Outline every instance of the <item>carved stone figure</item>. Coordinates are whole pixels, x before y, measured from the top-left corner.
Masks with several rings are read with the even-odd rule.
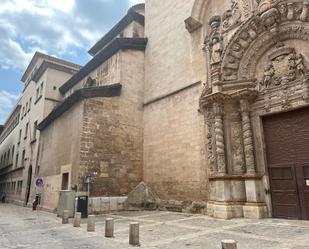
[[[211,43],[210,42],[211,54],[210,52],[211,62],[210,60],[211,65],[213,65],[221,62],[222,58],[223,47],[222,42],[219,37],[213,37],[213,39]]]
[[[231,28],[240,23],[242,15],[238,4],[239,3],[234,0],[232,0],[232,4],[231,9],[227,10],[223,15],[222,20],[222,25],[223,31],[229,30]]]
[[[267,88],[273,85],[276,86],[285,85],[297,79],[301,79],[301,77],[305,77],[307,74],[307,70],[304,62],[304,58],[302,54],[297,54],[294,48],[288,47],[279,42],[276,48],[269,56],[269,61],[264,71],[264,74],[261,85],[266,88]]]
[[[220,33],[221,17],[219,16],[215,16],[210,19],[209,25],[211,26],[211,32],[207,39],[206,39],[205,43],[209,50],[210,59],[210,63],[211,65],[215,65],[221,62],[222,59],[223,45],[222,37]]]
[[[270,87],[272,85],[274,74],[275,76],[275,70],[272,63],[269,63],[266,67],[264,71],[264,76],[263,83],[262,85],[266,88]]]

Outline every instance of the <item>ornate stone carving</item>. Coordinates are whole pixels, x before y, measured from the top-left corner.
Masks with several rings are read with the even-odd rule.
[[[218,173],[221,174],[225,174],[227,173],[225,157],[225,147],[224,136],[223,115],[223,104],[216,101],[213,105],[214,110],[215,128],[215,139],[216,147],[217,161]]]
[[[244,151],[243,146],[242,130],[241,123],[240,115],[238,111],[237,109],[237,112],[230,114],[234,117],[230,121],[231,138],[232,140],[231,147],[233,163],[233,173],[236,174],[242,174],[246,171],[245,170]]]
[[[283,43],[279,43],[274,51],[270,54],[268,58],[269,60],[267,66],[265,67],[263,79],[262,79],[260,84],[262,87],[262,89],[267,89],[270,87],[276,86],[285,85],[292,81],[305,77],[308,73],[307,69],[304,62],[304,58],[302,54],[297,54],[294,48],[287,47]]]
[[[308,1],[304,1],[303,6],[303,8],[300,16],[300,20],[303,22],[307,21],[309,12],[309,3]]]
[[[252,131],[250,116],[250,107],[249,103],[247,99],[241,99],[240,102],[240,108],[242,120],[243,137],[244,149],[245,158],[247,173],[250,174],[254,174],[256,171],[255,167],[254,150],[253,142]]]
[[[209,56],[210,77],[213,84],[214,83],[220,81],[221,77],[221,64],[222,60],[223,44],[223,40],[222,36],[220,32],[221,18],[220,16],[215,16],[210,19],[210,20],[209,24],[211,28],[211,32],[207,38],[206,36],[205,42],[205,46],[208,51],[206,54],[210,55]]]
[[[225,31],[226,31],[233,28],[240,23],[242,15],[238,2],[234,0],[232,0],[232,4],[231,9],[228,10],[223,14],[222,19],[222,30]]]
[[[215,162],[215,155],[213,150],[213,146],[214,138],[213,140],[214,126],[214,117],[213,108],[207,108],[206,111],[206,121],[205,119],[207,130],[207,149],[208,157],[209,169],[212,174],[216,172],[217,170],[217,168]]]
[[[309,28],[299,22],[294,22],[294,20],[302,20],[302,22],[306,22],[309,20],[308,15],[308,5],[306,2],[302,3],[301,1],[267,1],[265,0],[260,3],[258,11],[244,24],[236,32],[232,37],[223,52],[222,65],[222,80],[231,81],[245,79],[252,80],[255,76],[255,72],[258,60],[265,52],[275,45],[277,41],[283,41],[291,39],[309,40]]]
[[[210,53],[210,64],[212,65],[216,65],[221,62],[222,58],[223,46],[223,41],[222,37],[220,33],[221,17],[219,16],[215,16],[210,19],[209,24],[211,28],[211,32],[207,38],[206,37],[205,44],[208,49],[209,49]]]

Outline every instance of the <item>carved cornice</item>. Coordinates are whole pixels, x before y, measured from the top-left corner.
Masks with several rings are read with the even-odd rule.
[[[213,105],[213,103],[224,103],[226,100],[231,99],[231,96],[227,94],[225,94],[221,92],[217,92],[209,95],[203,96],[200,99],[200,105],[201,109],[204,109],[208,107]]]

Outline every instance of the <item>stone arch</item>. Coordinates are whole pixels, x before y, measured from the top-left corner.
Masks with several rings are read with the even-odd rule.
[[[309,28],[307,15],[304,19],[301,12],[298,16],[294,13],[289,19],[288,13],[284,14],[280,13],[277,5],[264,13],[259,13],[253,16],[244,23],[235,33],[228,43],[223,52],[221,71],[223,81],[252,80],[254,79],[256,67],[260,59],[265,53],[279,42],[283,42],[287,40],[298,40],[309,41]]]

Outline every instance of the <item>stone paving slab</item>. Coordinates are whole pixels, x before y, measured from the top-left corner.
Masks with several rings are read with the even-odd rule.
[[[220,242],[224,239],[233,239],[238,241],[238,249],[309,249],[309,222],[271,219],[259,220],[240,219],[226,220],[213,219],[206,216],[168,212],[150,211],[138,212],[120,212],[96,217],[96,232],[87,233],[87,219],[83,219],[80,228],[73,228],[71,219],[68,225],[61,224],[61,219],[54,214],[39,211],[34,213],[29,209],[7,204],[0,204],[0,249],[100,249],[118,249],[135,248],[128,245],[128,238],[129,222],[140,222],[140,233],[141,249],[221,249]],[[115,237],[110,239],[104,238],[104,222],[107,217],[115,218]]]

